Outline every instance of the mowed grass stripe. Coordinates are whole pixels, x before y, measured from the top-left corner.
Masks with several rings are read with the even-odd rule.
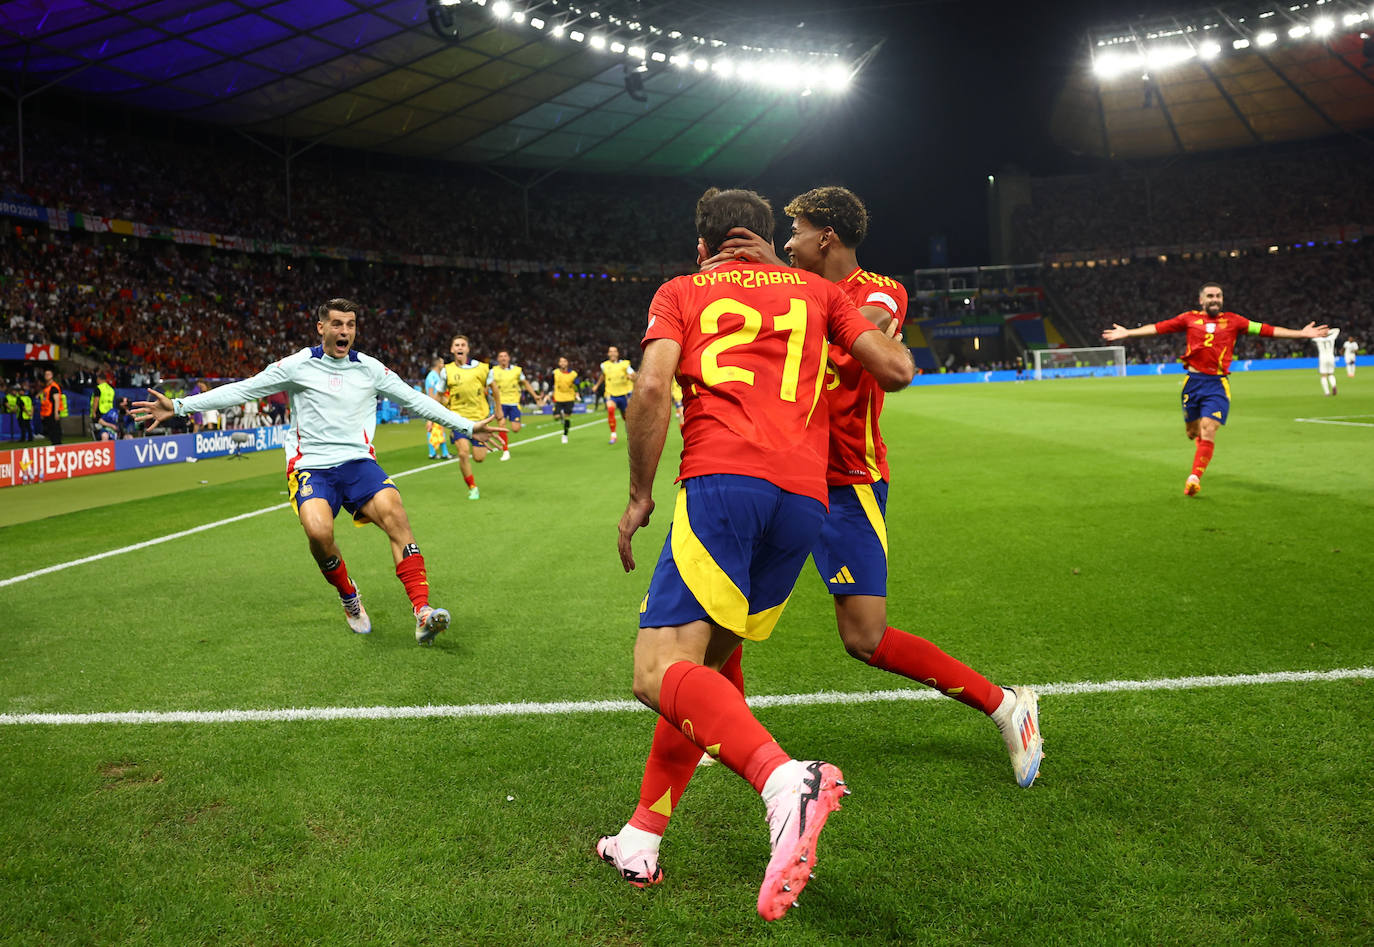
[[[385,720],[431,718],[484,718],[633,712],[648,711],[645,706],[633,700],[599,700],[452,705],[296,708],[265,710],[0,714],[0,725],[53,725],[284,722],[346,720]],[[1320,671],[1286,671],[1233,675],[1211,675],[1131,681],[1075,682],[1034,685],[1041,697],[1275,684],[1313,683],[1355,679],[1374,679],[1374,666]],[[761,695],[748,698],[749,705],[758,708],[934,700],[944,696],[935,690],[894,689],[866,692],[819,692],[804,694]]]

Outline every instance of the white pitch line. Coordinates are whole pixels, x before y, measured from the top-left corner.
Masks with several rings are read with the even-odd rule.
[[[262,514],[289,507],[290,503],[279,503],[242,514],[208,523],[185,530],[85,557],[57,564],[23,574],[0,580],[1,588],[77,566],[125,554],[251,518]],[[453,459],[409,469],[389,476],[394,479],[442,467],[457,461]],[[554,436],[562,431],[556,431],[511,443],[510,447],[522,446]],[[573,430],[603,423],[601,419],[574,426]]]
[[[53,725],[285,722],[348,720],[385,720],[435,718],[485,718],[632,712],[647,711],[647,707],[633,700],[603,700],[452,705],[293,708],[256,710],[186,711],[132,711],[120,712],[0,714],[0,725]],[[1327,682],[1354,679],[1374,679],[1374,666],[1323,671],[1295,671],[1098,682],[1085,681],[1036,685],[1034,689],[1042,696],[1070,696],[1088,694],[1157,691],[1272,684]],[[867,692],[832,692],[755,696],[747,701],[754,708],[940,700],[943,695],[932,689],[896,689]]]
[[[1324,424],[1343,426],[1351,426],[1374,427],[1374,415],[1357,415],[1355,416],[1334,416],[1331,418],[1295,418],[1295,422],[1300,422]],[[1351,418],[1370,418],[1370,421],[1357,421],[1339,420],[1338,418]]]

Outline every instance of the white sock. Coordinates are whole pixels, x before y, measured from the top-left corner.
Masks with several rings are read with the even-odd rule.
[[[804,767],[802,761],[790,760],[777,768],[767,779],[761,795],[765,804],[771,805],[775,799],[787,791],[793,788],[796,783],[800,781],[804,773]]]
[[[621,854],[628,855],[640,851],[646,850],[658,853],[662,837],[626,824],[616,836]]]
[[[1321,384],[1324,394],[1330,394],[1330,382],[1329,377],[1323,374],[1320,377]]]

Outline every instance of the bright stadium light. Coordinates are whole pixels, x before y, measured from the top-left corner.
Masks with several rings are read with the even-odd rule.
[[[1312,28],[1306,25],[1297,25],[1289,29],[1288,34],[1290,38],[1299,38],[1307,36],[1312,32]]]
[[[1251,44],[1250,39],[1242,38],[1233,41],[1232,45],[1234,49],[1239,50],[1249,48]]]
[[[1323,37],[1331,34],[1335,28],[1335,21],[1327,16],[1314,21],[1312,25],[1313,33],[1317,36]]]
[[[545,25],[545,21],[543,19],[536,17],[532,17],[529,22],[532,27],[539,30],[543,29]]]
[[[705,58],[698,58],[692,61],[693,67],[699,72],[706,72],[710,66]]]
[[[1182,46],[1167,46],[1153,48],[1147,52],[1146,61],[1149,67],[1155,69],[1167,67],[1196,57],[1197,52],[1190,47]]]
[[[1093,66],[1094,71],[1100,78],[1111,79],[1140,67],[1144,62],[1143,58],[1137,53],[1106,53],[1096,59]]]
[[[851,73],[848,67],[840,63],[835,63],[825,68],[826,86],[838,91],[846,88],[851,80]]]
[[[1199,45],[1198,50],[1198,56],[1205,60],[1209,60],[1217,58],[1221,52],[1221,47],[1217,42],[1208,41]]]
[[[734,63],[727,59],[719,59],[712,63],[711,67],[711,71],[724,78],[728,78],[734,75],[735,69]]]
[[[524,23],[526,19],[526,14],[522,11],[515,11],[512,15],[512,20],[517,23]]]
[[[585,34],[577,30],[573,30],[569,32],[569,38],[575,42],[581,43],[586,39]]]
[[[642,60],[646,58],[646,52],[643,46],[630,46],[627,53],[632,57]]]
[[[491,10],[494,16],[499,19],[505,19],[510,15],[511,11],[510,3],[505,0],[498,0],[492,6]]]
[[[660,51],[653,51],[650,57],[654,62],[663,63],[667,61],[667,57],[666,54]]]
[[[1363,21],[1367,16],[1367,14],[1361,13],[1348,13],[1342,18],[1343,25],[1348,27],[1353,26]]]
[[[610,49],[612,53],[619,54],[626,52],[626,47],[624,43],[617,41],[610,43]]]
[[[1278,39],[1277,34],[1271,31],[1266,31],[1259,34],[1255,37],[1255,42],[1261,47],[1267,47],[1274,44]]]
[[[600,34],[593,34],[589,40],[589,44],[594,48],[599,50],[606,48],[607,42],[604,36]]]

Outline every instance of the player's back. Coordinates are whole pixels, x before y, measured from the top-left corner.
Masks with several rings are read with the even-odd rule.
[[[763,478],[789,491],[824,500],[828,425],[823,405],[818,409],[827,356],[827,337],[847,350],[862,332],[872,328],[836,286],[818,275],[786,267],[732,262],[702,273],[675,278],[660,288],[651,306],[645,341],[671,337],[683,346],[676,375],[684,390],[683,451],[679,479],[714,473],[731,473]]]

